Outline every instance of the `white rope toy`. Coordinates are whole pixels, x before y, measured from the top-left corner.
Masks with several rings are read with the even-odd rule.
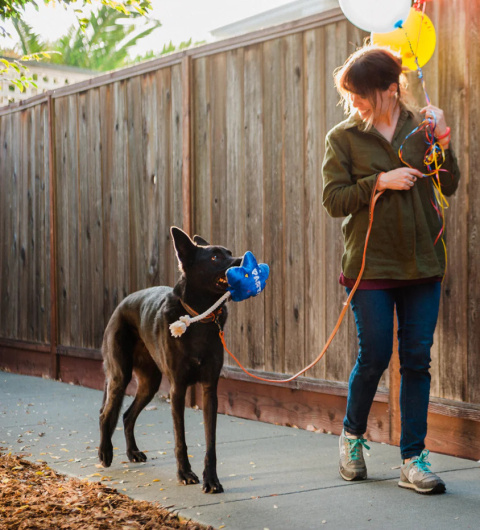
[[[203,313],[198,315],[194,317],[187,315],[182,316],[176,321],[169,326],[170,332],[173,337],[177,338],[183,335],[190,324],[201,320],[206,317],[214,311],[223,303],[228,300],[231,296],[230,291],[227,291],[218,301]]]

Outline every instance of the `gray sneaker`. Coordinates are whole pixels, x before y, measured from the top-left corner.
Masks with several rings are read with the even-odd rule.
[[[421,494],[435,494],[445,492],[446,488],[444,481],[427,468],[431,465],[427,460],[429,452],[428,450],[423,450],[419,457],[416,457],[409,462],[401,466],[401,476],[398,484],[400,487],[412,489]]]
[[[366,443],[366,439],[359,437],[348,435],[350,436],[345,435],[345,431],[343,429],[339,441],[340,456],[339,467],[339,471],[342,478],[347,481],[364,480],[367,478],[367,470],[363,454],[363,447],[370,449]]]

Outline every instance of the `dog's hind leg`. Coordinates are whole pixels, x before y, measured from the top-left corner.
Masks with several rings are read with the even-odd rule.
[[[199,483],[199,479],[192,470],[189,462],[185,434],[185,427],[184,420],[186,385],[177,383],[172,385],[170,393],[174,428],[175,444],[175,454],[177,462],[177,478],[179,482],[186,485]]]
[[[158,390],[163,376],[157,366],[148,353],[142,342],[138,341],[134,354],[134,364],[133,368],[137,381],[137,389],[134,401],[123,415],[124,429],[127,447],[127,456],[131,462],[145,462],[147,459],[146,455],[138,449],[134,434],[135,423],[138,416],[143,409],[152,399]]]
[[[105,467],[110,467],[113,457],[113,447],[111,439],[115,429],[126,389],[132,377],[132,367],[133,363],[132,346],[133,341],[132,337],[121,328],[117,328],[106,334],[102,348],[103,352],[106,375],[105,392],[102,407],[100,413],[100,442],[98,454],[101,462]]]

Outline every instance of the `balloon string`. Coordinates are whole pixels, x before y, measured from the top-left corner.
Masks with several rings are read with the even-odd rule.
[[[424,94],[426,99],[427,105],[431,105],[431,101],[426,89],[426,85],[422,69],[419,63],[417,54],[414,50],[412,43],[409,37],[407,32],[403,26],[403,22],[400,22],[395,26],[404,30],[406,39],[412,55],[414,58],[417,69],[417,75],[421,83]],[[423,26],[423,22],[425,14],[425,3],[422,12],[420,26],[417,41],[417,49],[418,51],[421,32]],[[414,5],[414,8],[419,11],[421,10]]]
[[[425,77],[424,79],[423,71],[419,64],[418,59],[418,57],[414,50],[411,42],[406,31],[405,30],[405,35],[412,54],[414,57],[417,69],[417,75],[421,83],[424,94],[426,99],[427,105],[431,105],[431,101],[428,95],[426,88]],[[422,14],[422,18],[423,20],[423,16]],[[417,48],[418,50],[418,45]]]
[[[436,141],[434,134],[436,123],[432,124],[430,120],[425,119],[407,135],[398,152],[399,157],[403,164],[410,168],[414,167],[404,159],[404,145],[410,137],[425,130],[426,142],[429,146],[424,157],[424,163],[429,172],[424,173],[424,177],[432,177],[432,183],[433,195],[431,202],[442,225],[440,230],[434,242],[435,246],[441,238],[445,254],[445,259],[447,262],[447,250],[444,238],[445,230],[445,211],[450,205],[441,190],[440,172],[448,171],[441,168],[445,160],[445,153],[444,149],[438,141]]]
[[[441,190],[440,171],[447,171],[441,168],[445,160],[445,153],[443,147],[436,141],[435,136],[436,120],[434,115],[433,124],[430,120],[425,120],[410,133],[406,137],[403,144],[399,147],[399,157],[404,164],[411,168],[413,167],[405,161],[403,157],[403,147],[406,141],[413,135],[425,129],[426,142],[429,146],[424,157],[424,163],[429,172],[423,175],[426,177],[432,176],[432,181],[433,195],[431,202],[442,224],[441,228],[434,242],[435,246],[441,237],[446,259],[447,261],[447,251],[444,239],[445,227],[445,210],[449,205]],[[431,101],[427,93],[425,80],[422,69],[419,63],[417,54],[414,50],[410,39],[406,30],[404,30],[407,42],[414,58],[417,69],[417,74],[423,89],[427,104],[430,105]],[[418,11],[422,11],[422,15],[417,43],[417,51],[419,44],[421,31],[425,14],[425,0],[419,0],[414,4],[414,8]],[[400,28],[404,29],[402,24],[398,24]],[[423,9],[419,9],[421,4],[423,4]]]

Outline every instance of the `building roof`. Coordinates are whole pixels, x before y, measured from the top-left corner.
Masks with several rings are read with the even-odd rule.
[[[235,22],[212,30],[211,35],[217,39],[227,38],[239,35],[264,28],[273,26],[322,12],[339,7],[339,0],[296,0],[294,1],[250,17]]]

